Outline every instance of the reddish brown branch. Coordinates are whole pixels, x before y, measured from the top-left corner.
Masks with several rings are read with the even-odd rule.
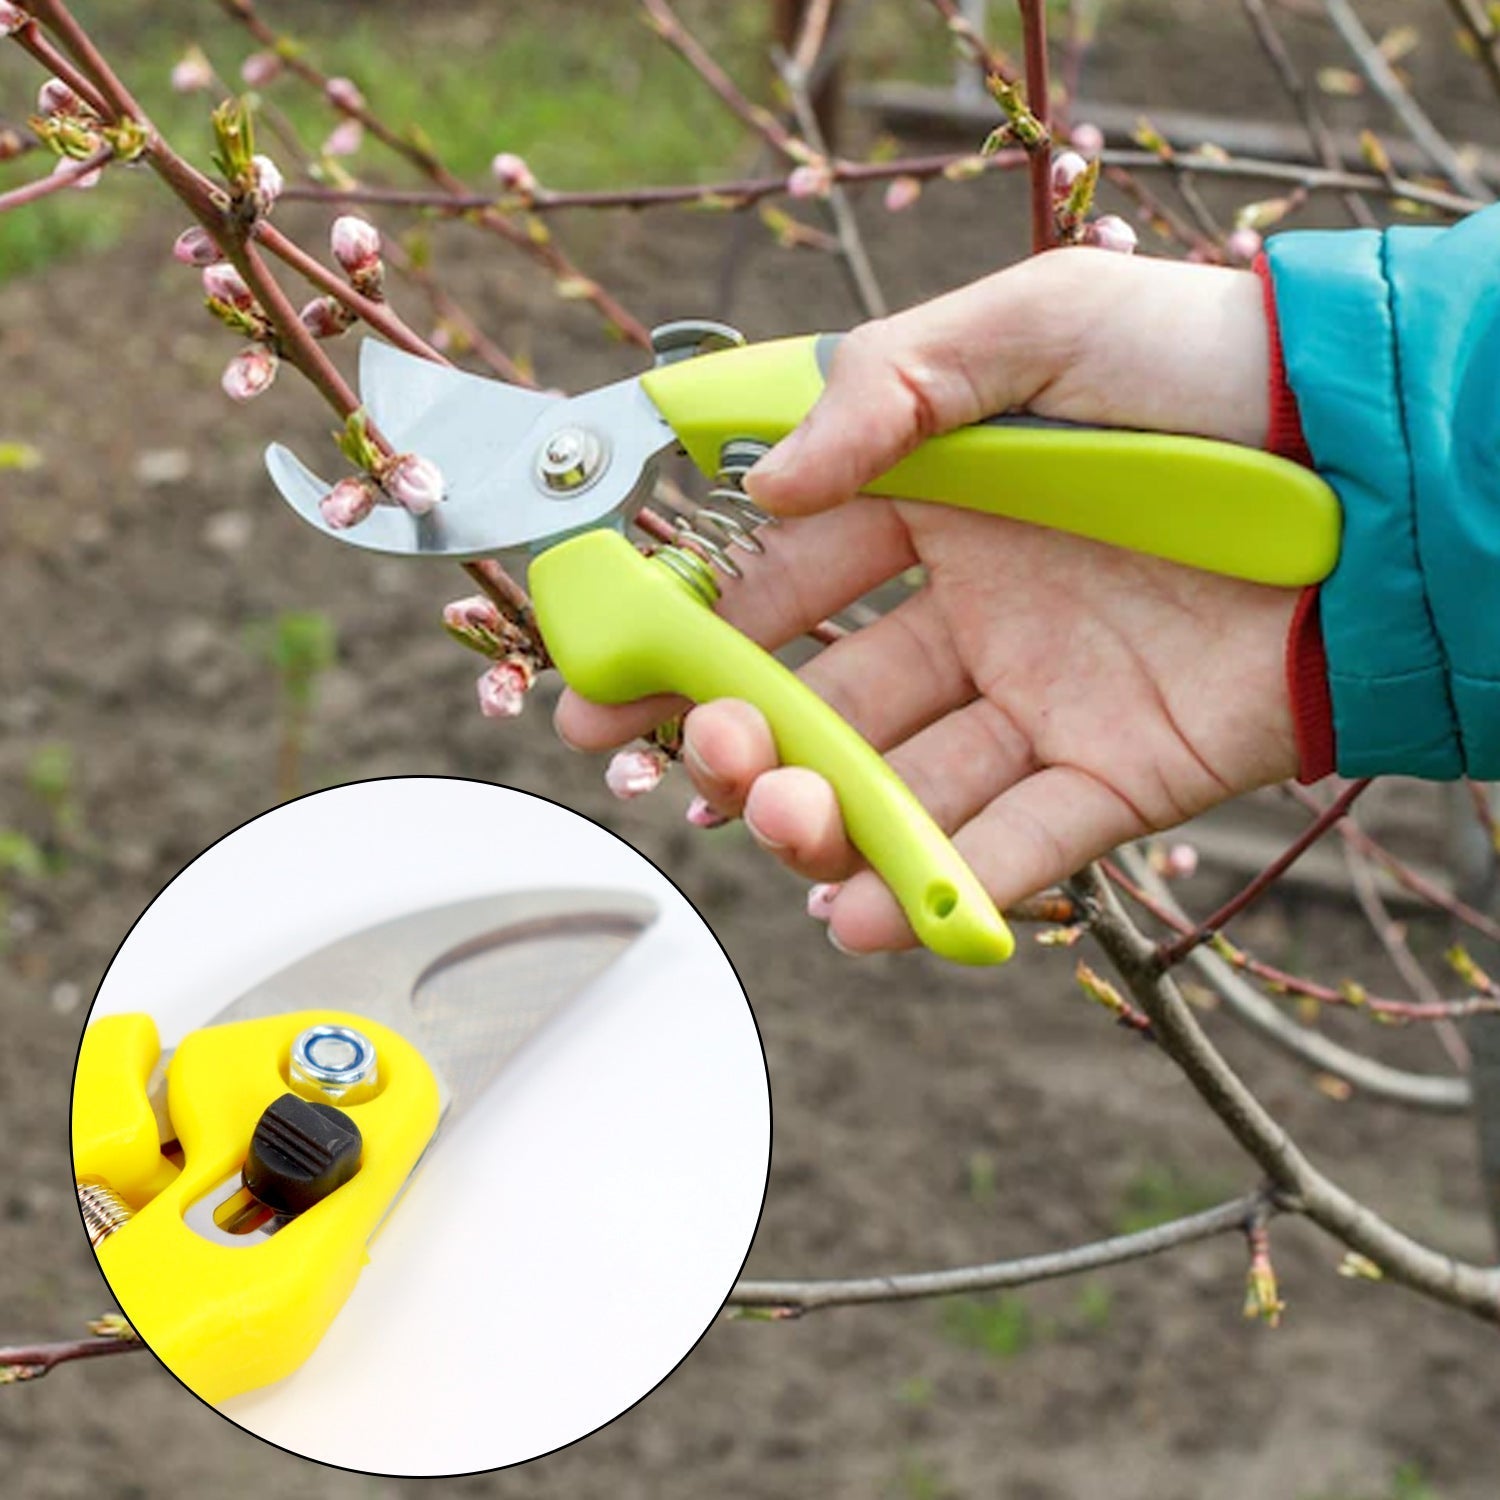
[[[113,157],[113,150],[106,146],[84,160],[67,162],[49,175],[0,195],[0,213],[38,201],[54,193],[73,187],[91,172],[103,168]]]
[[[1056,235],[1051,179],[1052,173],[1050,128],[1051,110],[1047,35],[1046,0],[1018,0],[1023,29],[1027,102],[1031,113],[1042,129],[1042,139],[1029,153],[1030,197],[1033,253],[1041,253],[1055,245]]]
[[[60,1365],[80,1360],[144,1351],[147,1346],[137,1339],[116,1337],[107,1335],[46,1343],[0,1347],[0,1383],[15,1383],[41,1378]]]
[[[1273,861],[1239,892],[1191,932],[1159,947],[1158,956],[1163,969],[1168,969],[1181,962],[1192,950],[1218,933],[1224,925],[1259,897],[1332,827],[1336,825],[1370,784],[1370,778],[1350,783],[1329,808],[1319,810],[1315,821]]]

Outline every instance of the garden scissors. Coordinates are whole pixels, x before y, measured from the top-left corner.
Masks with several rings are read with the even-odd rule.
[[[742,478],[757,458],[803,419],[821,391],[839,336],[807,336],[751,345],[722,323],[680,321],[654,331],[655,369],[574,397],[540,394],[428,362],[368,339],[361,348],[361,395],[370,419],[398,451],[419,453],[439,465],[446,479],[446,500],[421,518],[384,505],[355,527],[335,531],[320,516],[319,501],[331,488],[279,444],[268,449],[267,467],[285,499],[310,524],[350,544],[389,554],[465,559],[519,550],[532,556],[529,583],[545,645],[569,685],[589,699],[614,703],[666,691],[700,702],[725,695],[748,699],[766,715],[783,762],[811,767],[832,783],[852,842],[893,890],[920,942],[941,956],[967,963],[997,963],[1010,956],[1014,941],[991,899],[949,841],[877,752],[788,670],[710,611],[719,594],[710,562],[734,574],[733,548],[760,550],[753,526],[762,519],[742,496]],[[870,493],[957,506],[1058,528],[1216,572],[1283,586],[1309,585],[1332,571],[1339,550],[1340,512],[1334,492],[1314,473],[1266,453],[1205,439],[1059,423],[1011,413],[931,440],[868,486]],[[624,538],[624,526],[650,495],[659,461],[677,449],[721,484],[687,530],[686,542],[644,557]]]
[[[371,1241],[432,1144],[459,1119],[525,1039],[618,957],[655,920],[654,902],[624,891],[523,891],[458,902],[407,915],[335,941],[253,987],[164,1054],[151,1016],[125,1013],[99,1019],[84,1031],[74,1083],[72,1139],[80,1205],[100,1266],[125,1316],[156,1355],[197,1395],[213,1404],[280,1379],[305,1361],[354,1287]]]

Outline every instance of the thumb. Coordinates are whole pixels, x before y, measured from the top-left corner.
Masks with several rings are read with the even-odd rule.
[[[1059,336],[1055,293],[1040,283],[1057,280],[1068,256],[1056,255],[1033,260],[891,317],[861,325],[838,342],[823,392],[802,423],[748,472],[745,485],[753,501],[775,514],[811,514],[845,501],[931,437],[1028,402],[1054,378],[1068,340]]]

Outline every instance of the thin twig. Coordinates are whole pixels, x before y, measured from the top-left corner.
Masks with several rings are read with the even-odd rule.
[[[80,1360],[144,1351],[148,1347],[138,1339],[102,1335],[79,1339],[36,1344],[0,1347],[0,1384],[21,1382],[41,1378],[60,1365]]]
[[[1232,898],[1190,932],[1159,948],[1159,960],[1163,968],[1170,968],[1221,930],[1224,925],[1261,895],[1333,826],[1339,822],[1358,798],[1370,786],[1370,778],[1351,783],[1328,808],[1319,810],[1318,816],[1284,851]]]
[[[1047,32],[1046,0],[1018,0],[1023,32],[1027,105],[1042,131],[1042,139],[1029,153],[1029,164],[1032,250],[1034,254],[1045,252],[1056,243],[1056,227],[1051,183],[1052,161],[1050,128],[1051,110]]]
[[[1483,65],[1496,94],[1500,96],[1500,28],[1478,0],[1448,0],[1449,7],[1461,27],[1462,34],[1468,38],[1477,58]]]
[[[0,213],[38,201],[54,193],[74,186],[91,172],[103,168],[114,156],[112,148],[104,146],[84,160],[68,161],[50,174],[0,195]]]
[[[1491,201],[1493,196],[1483,178],[1467,164],[1412,96],[1366,29],[1348,0],[1323,0],[1324,9],[1354,56],[1362,73],[1396,116],[1407,134],[1441,172],[1463,192],[1477,199]]]
[[[1346,1081],[1376,1100],[1434,1113],[1468,1114],[1473,1096],[1467,1080],[1399,1070],[1343,1046],[1320,1032],[1299,1024],[1234,970],[1224,955],[1209,948],[1198,948],[1188,961],[1237,1021],[1302,1064]],[[1184,931],[1193,925],[1137,850],[1128,847],[1117,852],[1129,875],[1107,862],[1103,865],[1111,880],[1159,920]]]
[[[834,1306],[894,1302],[997,1290],[1062,1278],[1133,1261],[1222,1234],[1244,1230],[1256,1215],[1273,1206],[1263,1193],[1253,1193],[1228,1201],[1214,1208],[1141,1231],[1061,1251],[1013,1260],[946,1270],[833,1280],[779,1281],[743,1281],[734,1288],[728,1300],[730,1306],[774,1309],[785,1317]]]
[[[1241,5],[1284,90],[1300,113],[1314,154],[1325,168],[1338,170],[1343,164],[1336,142],[1319,109],[1314,95],[1292,57],[1263,0],[1241,0]],[[1357,193],[1345,192],[1341,196],[1352,221],[1363,228],[1375,227],[1378,221],[1369,206]]]

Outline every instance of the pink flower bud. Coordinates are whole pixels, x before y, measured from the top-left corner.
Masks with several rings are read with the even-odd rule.
[[[72,178],[71,186],[78,189],[90,189],[97,186],[102,176],[102,168],[94,168]],[[65,157],[57,160],[52,169],[51,175],[56,176],[76,173],[80,163]]]
[[[813,885],[807,895],[806,907],[807,915],[816,921],[825,922],[830,920],[833,904],[841,889],[838,883],[822,883]]]
[[[187,266],[200,267],[212,265],[224,259],[221,250],[205,229],[195,225],[185,230],[177,237],[172,249],[173,258]]]
[[[270,158],[264,155],[252,156],[253,191],[256,205],[261,213],[269,213],[283,190],[284,182],[281,172]]]
[[[443,609],[443,619],[446,627],[455,632],[498,638],[505,626],[498,606],[485,595],[474,595],[450,602]]]
[[[651,792],[660,784],[667,766],[667,759],[658,749],[636,749],[621,750],[613,756],[605,772],[605,783],[611,793],[620,800],[630,800]]]
[[[420,516],[428,513],[444,498],[445,480],[439,467],[433,461],[416,454],[406,454],[396,460],[385,476],[384,488],[389,497],[415,515]]]
[[[536,179],[524,158],[512,152],[503,152],[494,156],[491,162],[491,173],[501,187],[508,191],[526,194],[533,192],[536,187]]]
[[[1160,860],[1160,872],[1166,879],[1183,879],[1191,877],[1198,869],[1199,857],[1197,848],[1190,843],[1180,842],[1171,845],[1165,851]]]
[[[1053,196],[1060,200],[1067,198],[1078,179],[1087,171],[1088,165],[1082,156],[1072,151],[1065,151],[1060,153],[1053,159],[1051,169],[1051,183]]]
[[[335,77],[328,80],[325,86],[325,93],[330,103],[341,110],[352,112],[363,108],[365,101],[361,92],[351,80],[345,77]]]
[[[377,502],[377,493],[373,485],[363,478],[347,477],[338,482],[319,502],[319,510],[323,520],[331,529],[340,530],[355,526],[369,515]]]
[[[1116,215],[1105,215],[1087,226],[1084,237],[1087,244],[1116,253],[1130,254],[1136,249],[1138,242],[1136,231],[1127,221]]]
[[[82,111],[82,100],[64,81],[50,76],[42,85],[37,95],[37,114],[44,116],[74,114]]]
[[[352,274],[370,269],[379,262],[381,250],[381,237],[375,226],[357,215],[342,215],[332,225],[330,239],[332,254],[341,267],[348,273]]]
[[[345,157],[354,155],[360,148],[363,142],[364,128],[360,119],[349,117],[342,120],[330,133],[322,144],[321,153],[326,157]]]
[[[277,357],[263,345],[252,345],[235,356],[226,367],[221,380],[223,391],[233,400],[243,402],[254,398],[266,390],[274,381],[278,365]]]
[[[797,166],[788,177],[786,187],[790,196],[797,199],[825,198],[832,187],[832,174],[827,165],[820,163]]]
[[[703,797],[694,795],[685,811],[685,820],[692,826],[704,829],[715,829],[726,825],[731,820],[715,810]]]
[[[487,718],[514,718],[522,712],[526,694],[534,681],[535,671],[524,657],[514,656],[497,661],[476,683],[481,714]]]
[[[173,90],[180,93],[193,93],[209,89],[213,82],[212,68],[207,58],[199,48],[192,46],[172,68],[170,79]]]
[[[890,212],[899,212],[913,205],[918,199],[922,191],[922,184],[919,178],[908,176],[898,176],[888,184],[884,197],[884,208]]]
[[[1084,122],[1074,126],[1070,135],[1070,143],[1073,149],[1087,158],[1097,157],[1105,147],[1105,138],[1102,130],[1095,124]]]
[[[330,296],[313,298],[301,310],[299,316],[301,322],[314,338],[322,340],[341,336],[352,324],[353,318],[338,300]]]
[[[30,18],[28,14],[8,0],[0,0],[0,37],[10,36],[19,30]]]
[[[251,88],[262,88],[272,82],[280,73],[283,67],[283,60],[274,51],[260,51],[249,55],[242,64],[241,71],[242,80]]]
[[[222,261],[203,268],[202,283],[205,295],[243,311],[248,311],[255,306],[254,296],[236,268],[227,262]]]
[[[1232,230],[1226,240],[1226,251],[1232,260],[1247,264],[1253,262],[1263,249],[1264,241],[1262,235],[1252,228],[1245,227]]]

